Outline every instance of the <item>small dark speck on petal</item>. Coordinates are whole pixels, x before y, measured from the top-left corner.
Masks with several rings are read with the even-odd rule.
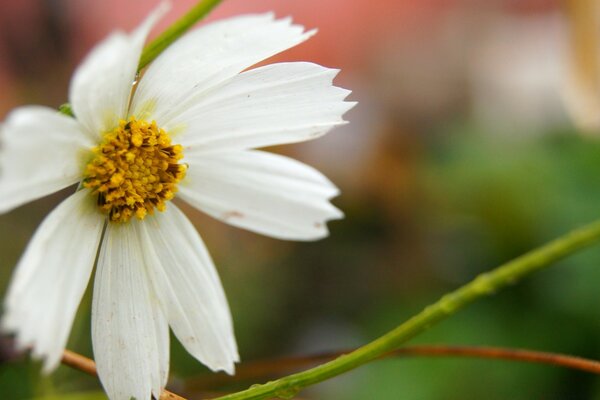
[[[234,218],[244,218],[244,214],[241,213],[241,212],[233,210],[234,211],[229,211],[224,213],[223,215],[223,219],[228,220]]]

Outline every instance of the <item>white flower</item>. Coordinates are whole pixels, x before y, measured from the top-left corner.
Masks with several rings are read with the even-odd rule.
[[[188,352],[212,369],[233,373],[238,354],[228,305],[213,263],[194,227],[175,205],[167,202],[174,194],[195,207],[230,224],[281,239],[312,240],[327,236],[325,221],[343,216],[329,201],[339,190],[317,170],[285,157],[253,149],[313,139],[344,122],[340,116],[354,104],[343,101],[349,92],[331,85],[337,71],[306,62],[279,63],[247,70],[257,62],[305,41],[313,34],[287,19],[275,20],[272,14],[242,16],[206,25],[175,42],[149,67],[132,95],[136,69],[147,33],[165,9],[159,9],[131,34],[116,32],[96,46],[73,75],[69,96],[76,118],[70,118],[46,107],[32,106],[15,109],[2,126],[0,158],[0,212],[4,212],[78,182],[81,189],[61,203],[39,227],[17,267],[6,298],[2,325],[5,331],[14,332],[20,347],[31,347],[33,356],[43,359],[46,373],[58,366],[77,309],[98,255],[93,294],[92,339],[100,380],[111,399],[158,397],[167,380],[169,355],[168,332],[169,325]]]

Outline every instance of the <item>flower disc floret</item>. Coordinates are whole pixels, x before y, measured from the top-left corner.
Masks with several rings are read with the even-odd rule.
[[[155,121],[149,122],[132,117],[127,121],[121,120],[118,127],[106,133],[100,145],[92,149],[94,157],[86,166],[83,186],[91,190],[97,197],[97,203],[100,210],[108,215],[111,222],[128,222],[133,216],[142,220],[147,214],[153,214],[155,208],[161,211],[165,210],[167,201],[172,199],[177,190],[177,183],[185,177],[186,165],[178,162],[183,158],[182,145],[171,145],[171,139],[166,131],[158,127]]]

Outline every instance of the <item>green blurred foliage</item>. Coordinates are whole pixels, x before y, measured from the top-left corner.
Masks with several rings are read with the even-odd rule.
[[[575,132],[549,132],[542,137],[489,136],[463,124],[427,138],[419,172],[426,200],[418,212],[418,225],[426,226],[423,233],[429,261],[421,267],[437,272],[439,281],[431,280],[429,288],[419,288],[413,297],[404,293],[394,302],[387,298],[381,307],[372,308],[363,327],[378,327],[368,335],[375,336],[416,311],[409,306],[416,300],[424,305],[479,273],[510,259],[567,231],[599,217],[598,199],[600,194],[596,171],[600,170],[600,144],[596,140],[583,138]],[[559,352],[597,358],[600,351],[600,321],[596,304],[597,286],[600,281],[600,251],[596,247],[563,261],[558,265],[471,307],[419,337],[415,343],[427,343],[505,346]],[[354,377],[335,389],[327,388],[328,398],[361,399],[439,399],[507,399],[581,399],[600,398],[600,388],[594,375],[554,367],[502,361],[463,359],[421,359],[384,360],[352,373]]]
[[[227,231],[227,241],[212,240],[210,233],[204,235],[215,257],[230,299],[242,356],[246,360],[356,346],[384,333],[442,295],[480,273],[600,216],[598,174],[600,170],[600,143],[569,131],[551,132],[539,137],[491,136],[468,124],[458,124],[434,134],[411,139],[419,142],[410,169],[415,176],[408,191],[410,199],[394,211],[382,204],[382,197],[367,192],[351,197],[342,196],[337,202],[347,215],[344,221],[332,223],[332,237],[320,242],[296,244],[272,240],[237,231]],[[469,308],[422,335],[415,343],[509,346],[566,353],[594,358],[600,353],[600,319],[595,305],[600,274],[600,249],[594,248],[565,260],[553,267]],[[310,398],[351,399],[460,399],[600,398],[600,386],[593,375],[554,367],[502,361],[413,357],[380,361],[306,391]],[[103,398],[96,380],[62,366],[50,377],[39,376],[39,364],[23,357],[0,365],[0,384],[4,397],[14,399],[86,399]],[[41,217],[54,204],[40,203],[6,216],[2,237],[17,236],[23,245]],[[185,382],[210,373],[173,341],[171,387],[187,395]],[[91,355],[89,336],[90,292],[81,305],[69,346],[82,354]],[[2,255],[13,264],[21,250],[17,247]],[[335,333],[329,341],[313,340],[326,336],[329,329]],[[395,171],[386,171],[390,180],[396,179]],[[236,384],[227,386],[226,391],[244,387]],[[10,268],[3,268],[0,273],[7,277]],[[8,221],[18,228],[7,229]]]

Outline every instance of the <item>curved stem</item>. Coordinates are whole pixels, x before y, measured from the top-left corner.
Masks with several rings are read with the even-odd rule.
[[[193,7],[184,15],[144,48],[140,60],[138,67],[138,72],[146,66],[156,58],[159,54],[180,37],[196,23],[205,16],[223,0],[205,0],[200,2]]]
[[[490,295],[510,284],[514,284],[522,278],[547,266],[554,262],[594,243],[600,239],[600,221],[597,221],[550,242],[491,271],[480,275],[471,282],[444,296],[439,300],[388,333],[350,353],[341,356],[331,361],[311,369],[260,385],[255,385],[243,391],[220,397],[214,400],[257,400],[275,397],[292,398],[301,388],[320,382],[358,367],[393,350],[436,323],[454,314],[467,305],[482,297]]]
[[[141,55],[137,71],[139,72],[157,57],[169,46],[180,37],[196,23],[204,17],[223,0],[205,0],[200,1],[178,20],[170,26],[162,33],[145,47]],[[71,106],[68,102],[59,107],[60,113],[70,117],[75,117]]]
[[[401,348],[385,354],[381,358],[404,358],[416,356],[423,357],[458,357],[503,360],[542,364],[572,369],[600,375],[600,361],[564,354],[522,349],[482,346],[427,345],[415,345]],[[281,357],[271,359],[246,362],[238,368],[234,376],[219,374],[206,374],[186,381],[186,389],[193,390],[216,388],[238,382],[277,375],[285,371],[293,371],[312,365],[329,361],[353,350],[348,350],[328,352],[305,356]]]
[[[392,356],[405,356],[416,355],[430,357],[445,357],[450,356],[480,358],[518,361],[523,362],[551,365],[578,370],[600,375],[600,362],[595,360],[563,354],[543,352],[524,349],[516,349],[482,346],[445,346],[413,346],[396,350],[389,355]]]

